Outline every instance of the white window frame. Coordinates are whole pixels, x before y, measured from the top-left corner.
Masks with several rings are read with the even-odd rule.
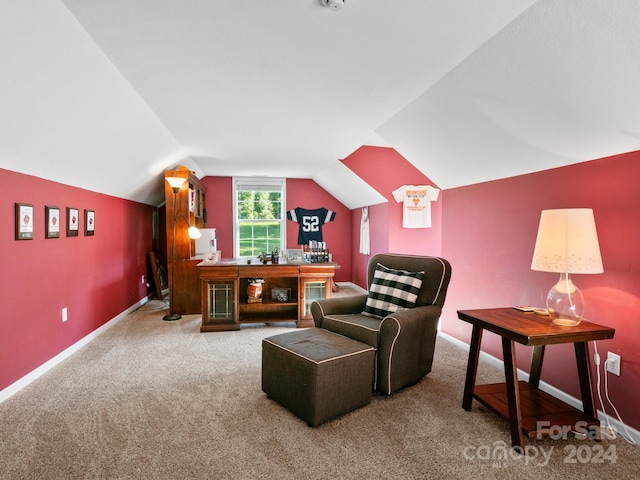
[[[286,178],[256,177],[233,177],[232,199],[233,213],[234,259],[247,261],[245,260],[255,257],[240,256],[240,241],[237,202],[237,191],[246,189],[271,191],[280,190],[281,194],[280,243],[282,250],[286,249],[286,226],[287,222],[286,211]]]

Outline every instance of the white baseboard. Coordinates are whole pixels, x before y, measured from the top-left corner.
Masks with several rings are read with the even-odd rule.
[[[364,294],[367,294],[368,292],[367,290],[351,282],[335,282],[339,287],[342,286],[352,288],[359,291]]]
[[[0,403],[9,398],[22,389],[66,359],[93,340],[102,333],[125,317],[129,314],[148,302],[150,297],[147,296],[89,334],[57,355],[1,391],[0,392]]]
[[[630,437],[636,444],[640,444],[640,431],[634,429],[626,425],[614,417],[612,417],[598,410],[598,417],[604,426],[610,425],[615,431],[626,437]],[[582,410],[582,401],[540,380],[540,389],[577,409]],[[470,348],[469,345],[439,330],[438,336],[444,340],[468,352]],[[480,359],[504,372],[504,362],[482,351],[480,353]],[[518,369],[518,380],[528,381],[529,374]]]

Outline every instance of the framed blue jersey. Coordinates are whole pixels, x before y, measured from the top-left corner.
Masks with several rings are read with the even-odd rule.
[[[321,208],[312,210],[308,210],[300,207],[287,211],[287,219],[295,222],[299,224],[298,237],[298,245],[305,245],[314,240],[319,242],[323,241],[322,232],[322,226],[326,223],[333,221],[337,213],[325,208]]]

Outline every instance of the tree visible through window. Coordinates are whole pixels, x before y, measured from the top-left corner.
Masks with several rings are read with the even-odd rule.
[[[238,179],[235,183],[235,207],[236,213],[235,217],[236,231],[236,257],[255,257],[260,255],[264,252],[270,253],[281,246],[284,233],[283,220],[283,181],[256,183]]]

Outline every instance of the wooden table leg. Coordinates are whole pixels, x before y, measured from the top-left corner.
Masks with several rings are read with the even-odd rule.
[[[473,327],[470,345],[464,392],[463,397],[462,408],[467,411],[471,410],[477,370],[479,358],[481,340],[483,329],[475,325]]]
[[[578,375],[582,399],[584,415],[597,420],[597,411],[595,405],[595,394],[591,378],[591,372],[590,363],[588,357],[588,347],[586,342],[576,342],[574,346],[578,371]],[[600,441],[600,432],[598,426],[595,429],[595,440]]]
[[[524,450],[524,438],[521,427],[522,423],[519,392],[517,374],[517,367],[515,351],[513,341],[503,337],[502,341],[504,362],[507,398],[509,414],[509,420],[512,442],[512,446],[522,454]]]
[[[539,387],[540,377],[545,348],[545,345],[536,345],[533,349],[531,367],[529,379],[529,383],[532,387],[537,388]]]

